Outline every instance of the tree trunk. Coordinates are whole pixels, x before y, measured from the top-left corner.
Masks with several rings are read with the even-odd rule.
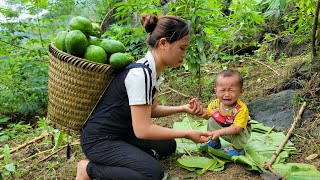
[[[313,58],[317,55],[316,48],[316,43],[315,45],[316,39],[316,34],[318,22],[318,18],[320,6],[320,0],[318,0],[314,16],[314,22],[312,32],[312,38],[311,36],[312,40],[311,42],[312,54]]]

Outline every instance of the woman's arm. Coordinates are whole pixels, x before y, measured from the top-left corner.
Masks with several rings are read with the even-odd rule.
[[[152,124],[151,119],[151,109],[152,107],[148,105],[133,105],[132,107],[131,105],[132,123],[134,132],[137,138],[143,139],[158,140],[162,140],[178,138],[187,138],[197,143],[206,142],[210,139],[210,132],[205,132],[193,130],[177,130],[164,127],[156,125],[157,124]],[[175,112],[180,110],[175,109],[173,110],[168,110],[171,112]]]
[[[193,115],[197,115],[201,113],[202,113],[203,109],[202,109],[201,105],[195,103],[199,103],[199,101],[195,101],[194,99],[190,100],[189,104],[187,104],[179,106],[167,106],[159,105],[158,103],[158,99],[159,98],[155,97],[152,107],[151,117],[154,118],[162,117],[177,113],[181,113],[183,112],[188,113]]]

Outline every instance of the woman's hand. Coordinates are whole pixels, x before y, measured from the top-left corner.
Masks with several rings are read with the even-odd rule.
[[[211,138],[211,134],[210,132],[206,132],[195,130],[191,130],[187,135],[186,139],[187,138],[191,140],[196,143],[203,143],[208,142]]]

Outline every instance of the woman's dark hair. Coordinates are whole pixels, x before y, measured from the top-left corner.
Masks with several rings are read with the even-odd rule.
[[[158,17],[157,15],[151,14],[142,14],[140,18],[141,23],[144,27],[147,33],[149,33],[148,37],[146,41],[151,47],[156,47],[158,43],[158,40],[162,38],[166,38],[169,43],[172,43],[182,38],[190,33],[190,31],[189,27],[184,20],[181,19],[175,16],[163,16],[159,18]]]
[[[237,76],[239,77],[239,84],[241,89],[243,86],[243,81],[244,83],[243,77],[239,71],[231,69],[226,69],[228,70],[224,70],[219,73],[218,72],[217,78],[220,76],[224,77],[228,77]]]

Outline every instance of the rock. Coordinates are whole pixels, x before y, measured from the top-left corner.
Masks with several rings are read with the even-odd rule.
[[[292,100],[295,96],[295,90],[285,90],[275,94],[271,95],[248,104],[249,109],[251,118],[266,125],[270,127],[274,126],[275,130],[284,130],[290,128],[296,115],[300,108],[300,106],[298,107],[293,105]],[[312,112],[306,108],[302,114],[302,118],[296,127],[304,121],[312,116]]]
[[[283,178],[281,176],[271,172],[264,172],[259,176],[264,180],[279,180]]]

